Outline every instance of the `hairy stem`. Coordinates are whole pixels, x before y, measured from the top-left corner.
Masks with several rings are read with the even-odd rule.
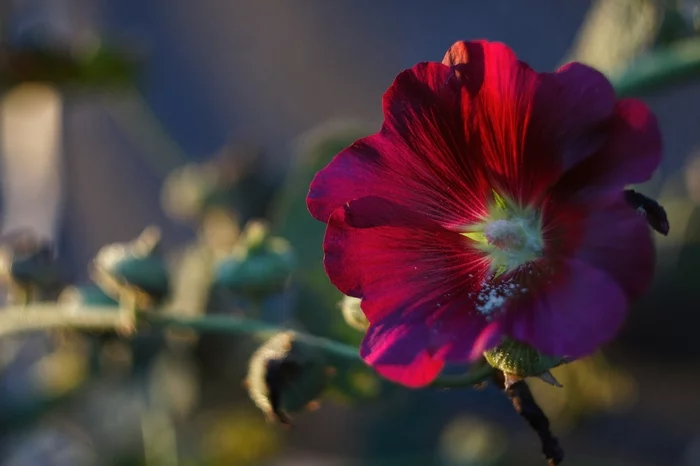
[[[130,311],[112,306],[95,306],[73,307],[42,303],[25,306],[6,307],[0,311],[0,337],[7,335],[44,330],[63,329],[117,331],[130,321]],[[265,340],[278,332],[290,330],[253,319],[233,316],[210,316],[188,317],[152,312],[141,314],[136,325],[137,329],[144,326],[152,328],[169,329],[188,329],[203,333],[224,333],[248,335]],[[358,348],[322,337],[295,331],[298,339],[327,353],[344,359],[360,361]],[[490,365],[476,367],[466,374],[444,376],[432,383],[435,388],[467,387],[477,385],[488,380],[494,372]]]

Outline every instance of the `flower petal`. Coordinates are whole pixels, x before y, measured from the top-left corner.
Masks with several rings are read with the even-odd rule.
[[[540,283],[539,289],[534,290],[530,302],[513,308],[501,317],[507,334],[516,339],[528,343],[545,354],[578,358],[589,354],[616,335],[624,321],[628,305],[627,295],[610,275],[579,259],[566,259],[555,265],[558,270]]]
[[[513,51],[503,43],[476,41],[463,43],[447,54],[447,62],[453,65],[466,90],[462,95],[464,111],[469,113],[464,117],[468,141],[479,150],[471,157],[481,158],[489,173],[493,187],[499,192],[523,204],[527,204],[551,185],[558,178],[560,171],[556,153],[552,152],[549,147],[539,145],[547,139],[537,138],[526,142],[534,101],[540,81],[539,75],[523,62],[519,61]]]
[[[432,325],[433,333],[430,340],[431,354],[433,358],[450,362],[469,362],[474,361],[481,357],[484,351],[492,348],[500,343],[505,335],[502,323],[499,321],[487,322],[483,315],[466,312],[457,306],[453,306],[441,317],[439,321]]]
[[[580,247],[576,254],[577,258],[607,273],[625,290],[630,301],[638,298],[650,288],[654,272],[655,252],[651,231],[643,215],[628,205],[622,193],[615,193],[614,195],[590,201],[589,213],[583,221]]]
[[[479,141],[481,153],[498,189],[523,204],[535,202],[558,179],[562,172],[595,153],[605,141],[605,123],[611,116],[615,107],[615,95],[611,84],[600,72],[580,63],[567,64],[554,73],[536,73],[516,57],[513,51],[504,44],[481,41],[465,42],[456,42],[445,55],[443,63],[455,68],[468,90],[469,101],[463,104],[464,112],[469,111],[467,137]]]
[[[326,271],[332,283],[344,294],[363,298],[362,309],[370,322],[377,322],[394,313],[408,317],[420,316],[427,325],[436,320],[450,306],[459,306],[468,314],[474,305],[467,295],[476,289],[487,274],[489,264],[482,254],[471,247],[472,241],[462,235],[445,229],[436,223],[401,206],[380,198],[366,197],[349,203],[335,211],[330,218],[324,242]]]
[[[644,103],[635,99],[624,99],[617,102],[614,113],[608,124],[606,140],[600,149],[591,157],[572,169],[560,180],[555,189],[562,193],[575,193],[592,187],[613,188],[620,189],[629,184],[640,183],[649,180],[660,163],[662,156],[662,139],[656,118]]]
[[[542,81],[537,91],[529,134],[545,140],[549,137],[555,144],[554,148],[561,156],[562,169],[567,170],[593,154],[600,148],[605,140],[605,123],[614,113],[616,97],[612,85],[602,73],[584,64],[573,62],[563,66],[554,73],[541,73]]]
[[[394,314],[377,323],[371,325],[363,340],[360,351],[361,357],[381,375],[390,380],[414,388],[422,387],[433,381],[443,368],[444,362],[432,358],[427,352],[430,329],[423,322],[409,323],[405,322],[401,316]]]
[[[385,120],[382,130],[377,134],[360,140],[336,156],[327,167],[319,172],[312,183],[306,203],[312,215],[323,222],[327,221],[333,211],[347,202],[365,196],[377,196],[390,199],[397,204],[413,209],[446,226],[461,226],[474,221],[485,214],[487,195],[490,189],[478,159],[471,156],[464,130],[459,86],[453,83],[454,72],[440,63],[422,63],[401,73],[384,95],[383,103]]]

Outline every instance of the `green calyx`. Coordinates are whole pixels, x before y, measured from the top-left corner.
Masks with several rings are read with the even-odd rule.
[[[570,361],[564,357],[546,355],[541,353],[531,346],[525,343],[520,342],[510,338],[505,338],[501,344],[483,353],[486,360],[491,366],[503,372],[506,377],[506,387],[515,381],[528,377],[538,377],[554,385],[560,386],[549,371],[554,368]]]

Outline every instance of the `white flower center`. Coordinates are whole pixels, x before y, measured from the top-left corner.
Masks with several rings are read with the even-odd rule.
[[[486,253],[491,263],[491,270],[498,275],[515,269],[542,256],[544,248],[541,225],[539,215],[536,211],[528,207],[520,207],[495,194],[496,200],[489,210],[489,215],[480,222],[469,226],[464,235],[475,241],[474,246]]]
[[[484,228],[484,234],[488,243],[501,249],[513,250],[518,249],[522,246],[524,233],[523,229],[522,222],[507,220],[495,220],[486,224]]]

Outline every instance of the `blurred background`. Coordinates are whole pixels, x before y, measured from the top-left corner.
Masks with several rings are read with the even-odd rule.
[[[343,297],[329,284],[321,266],[323,226],[308,215],[304,201],[312,175],[353,140],[376,131],[381,121],[381,96],[398,72],[420,61],[439,61],[453,41],[474,38],[504,41],[537,70],[550,70],[573,58],[594,65],[610,75],[622,93],[642,97],[657,114],[665,141],[665,160],[654,180],[636,189],[658,199],[667,209],[672,230],[667,237],[656,235],[659,262],[654,290],[634,308],[623,335],[599,355],[554,370],[564,389],[530,382],[567,454],[566,464],[604,466],[700,465],[700,405],[696,396],[700,373],[696,325],[700,325],[700,75],[700,1],[666,0],[490,0],[376,2],[371,0],[219,1],[0,0],[0,183],[3,283],[7,304],[59,301],[77,309],[115,309],[137,287],[142,304],[174,317],[213,315],[243,316],[357,345],[364,325],[339,305]],[[323,381],[293,396],[295,428],[269,422],[246,393],[248,364],[262,340],[238,333],[143,330],[128,339],[113,331],[48,331],[14,334],[5,328],[0,314],[0,465],[131,465],[408,466],[543,465],[538,439],[496,388],[410,391],[379,380],[361,364],[300,353]],[[686,60],[682,79],[663,79],[650,86],[633,86],[638,74],[672,66]]]

